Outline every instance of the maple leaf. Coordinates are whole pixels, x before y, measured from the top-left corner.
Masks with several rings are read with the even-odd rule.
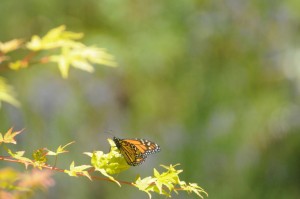
[[[28,158],[22,156],[25,154],[25,151],[18,151],[14,153],[15,152],[13,152],[9,149],[6,151],[14,158],[18,160],[24,164],[27,169],[28,165],[33,164],[32,160],[31,160]]]
[[[3,101],[11,104],[12,105],[16,106],[16,107],[20,106],[20,104],[18,100],[14,97],[15,95],[13,87],[7,83],[6,79],[2,77],[0,77],[0,109],[1,107],[1,101]]]
[[[49,152],[45,155],[53,156],[56,156],[62,153],[65,153],[69,151],[65,150],[66,147],[76,142],[74,141],[71,142],[66,144],[67,145],[61,146],[61,145],[57,148],[56,152],[46,149],[44,149],[48,151]]]
[[[0,51],[5,54],[6,53],[11,52],[9,51],[13,51],[19,48],[20,48],[20,47],[23,42],[23,40],[21,39],[15,39],[2,43],[1,41],[0,44]]]
[[[90,175],[89,175],[88,171],[84,171],[87,169],[93,167],[89,165],[85,165],[75,166],[75,165],[74,161],[73,161],[70,166],[70,170],[65,170],[64,172],[70,175],[71,176],[75,176],[75,177],[79,175],[77,174],[80,174],[87,177],[91,180],[92,180]]]
[[[3,141],[3,143],[10,143],[15,144],[17,143],[15,139],[15,136],[21,133],[22,131],[23,130],[13,132],[13,128],[10,128],[4,135],[4,137],[0,132],[0,145]]]

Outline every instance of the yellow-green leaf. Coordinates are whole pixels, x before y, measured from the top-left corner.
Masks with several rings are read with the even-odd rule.
[[[13,90],[12,86],[8,85],[5,79],[1,77],[0,78],[0,109],[1,107],[1,101],[4,101],[11,104],[15,106],[20,106],[20,103],[16,100],[14,96],[15,94]]]
[[[37,167],[40,169],[42,169],[42,165],[43,166],[46,164],[47,158],[46,156],[48,152],[45,148],[40,148],[42,149],[35,150],[33,154],[32,155],[34,159],[34,165],[32,166]]]
[[[106,52],[106,50],[102,48],[98,48],[93,46],[91,47],[86,46],[80,42],[75,41],[83,37],[83,33],[76,33],[65,30],[65,26],[60,26],[49,31],[44,37],[40,37],[36,35],[32,37],[31,41],[26,44],[27,48],[34,51],[44,50],[56,48],[61,51],[58,55],[56,50],[54,54],[49,56],[49,60],[58,64],[58,67],[63,78],[67,78],[69,73],[70,67],[77,68],[89,72],[93,72],[94,68],[93,64],[102,64],[108,66],[117,66],[113,56]],[[19,68],[19,65],[16,64],[11,66],[13,68]]]
[[[63,46],[72,46],[77,44],[73,40],[79,39],[83,37],[83,33],[77,33],[66,31],[65,32],[66,27],[63,25],[58,27],[51,30],[43,37],[42,38],[36,35],[33,36],[30,42],[27,43],[26,47],[29,49],[34,51],[45,50],[62,47]]]
[[[71,141],[73,142],[70,142],[63,146],[60,145],[57,149],[56,152],[46,149],[44,149],[48,151],[46,155],[52,156],[56,156],[62,153],[65,153],[69,151],[65,150],[66,147],[74,143],[75,143],[75,141]]]
[[[75,165],[74,161],[73,161],[70,166],[70,170],[65,170],[64,172],[71,176],[75,176],[76,178],[79,174],[82,175],[83,175],[87,177],[91,180],[92,180],[91,177],[87,171],[84,171],[87,169],[93,167],[89,165],[85,165],[75,166]]]
[[[63,77],[63,78],[67,78],[71,66],[72,67],[76,68],[89,72],[94,72],[94,68],[92,64],[101,64],[109,66],[116,66],[116,63],[113,56],[105,52],[105,50],[103,49],[98,48],[94,47],[88,47],[80,43],[79,42],[77,46],[68,47],[70,46],[62,47],[61,52],[61,54],[50,56],[50,61],[57,63],[60,71]]]
[[[5,54],[9,52],[13,51],[21,47],[21,46],[23,42],[23,40],[21,39],[15,39],[2,43],[1,41],[0,44],[0,51]]]
[[[156,185],[153,185],[156,180],[156,179],[151,177],[150,175],[149,177],[148,177],[141,179],[140,177],[135,181],[134,186],[135,186],[140,190],[146,192],[148,194],[149,198],[151,198],[151,194],[150,191],[154,191],[154,186]]]
[[[192,193],[193,192],[200,197],[202,198],[204,197],[200,194],[203,193],[207,196],[208,196],[208,193],[202,188],[195,183],[191,183],[187,184],[186,182],[182,181],[180,183],[181,189],[188,192],[188,193]]]
[[[29,164],[33,164],[32,160],[31,160],[28,158],[22,156],[25,154],[25,151],[18,151],[14,153],[15,152],[13,152],[9,149],[7,150],[10,155],[14,158],[18,160],[24,164],[26,168],[27,168]]]
[[[10,143],[15,144],[17,143],[15,139],[15,136],[21,133],[22,131],[23,130],[19,131],[15,131],[14,133],[12,128],[10,128],[4,135],[4,137],[0,132],[0,143]]]
[[[207,195],[207,194],[204,190],[195,183],[190,183],[187,185],[184,181],[180,181],[179,178],[178,174],[182,172],[182,170],[178,170],[175,168],[178,164],[173,166],[173,165],[168,166],[160,165],[167,170],[167,171],[160,173],[155,169],[154,170],[154,177],[150,176],[142,179],[138,178],[133,185],[140,189],[148,194],[149,198],[151,198],[151,196],[150,192],[155,192],[159,194],[168,196],[169,197],[171,192],[173,191],[177,194],[177,190],[186,191],[189,193],[194,193],[200,197],[202,198],[204,197],[200,194],[203,193]]]
[[[9,64],[9,68],[13,70],[17,70],[21,69],[26,68],[28,67],[28,63],[27,61],[17,60],[19,61],[11,62]]]
[[[105,154],[104,152],[100,151],[96,151],[92,153],[84,153],[87,155],[91,157],[91,162],[92,166],[94,166],[96,171],[101,171],[105,170],[105,174],[103,172],[103,176],[107,174],[111,175],[119,173],[126,170],[130,168],[130,167],[126,162],[122,155],[119,152],[116,147],[114,143],[111,139],[108,139],[110,146],[111,144],[111,149],[109,153]]]

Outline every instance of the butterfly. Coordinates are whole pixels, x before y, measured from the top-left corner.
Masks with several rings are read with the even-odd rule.
[[[132,139],[121,139],[113,136],[113,140],[120,152],[123,156],[128,164],[128,165],[132,166],[136,166],[139,165],[144,162],[148,155],[151,154],[156,153],[160,151],[160,147],[155,143],[151,141],[144,139],[136,139],[138,138]]]

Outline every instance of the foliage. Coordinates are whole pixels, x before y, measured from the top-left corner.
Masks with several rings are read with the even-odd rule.
[[[35,182],[36,181],[24,183],[22,180],[20,185],[16,186],[11,186],[20,178],[17,178],[18,174],[11,170],[2,170],[3,176],[11,176],[3,179],[0,178],[0,185],[5,190],[2,194],[8,194],[12,191],[19,194],[24,191],[32,193],[35,186],[49,187],[42,184],[50,180],[50,173],[44,172],[46,170],[63,172],[69,174],[67,175],[77,177],[79,176],[86,177],[91,180],[100,178],[92,174],[97,171],[106,177],[108,179],[102,178],[102,180],[113,181],[121,187],[121,184],[126,184],[134,186],[148,194],[149,198],[151,198],[151,192],[153,192],[170,197],[172,192],[183,191],[190,193],[193,192],[203,199],[202,193],[208,195],[204,190],[195,183],[187,183],[179,179],[179,175],[182,171],[175,168],[178,164],[173,166],[173,165],[168,166],[160,165],[168,171],[160,173],[154,168],[154,177],[149,176],[142,179],[139,177],[133,182],[126,182],[115,179],[112,175],[121,173],[129,168],[129,166],[117,149],[114,142],[110,139],[108,141],[111,146],[111,149],[109,153],[105,154],[101,151],[89,152],[85,152],[91,159],[91,165],[83,165],[75,166],[75,162],[73,160],[69,169],[61,169],[56,166],[57,157],[62,154],[68,152],[65,148],[75,142],[71,142],[63,146],[60,145],[56,150],[56,152],[46,149],[38,149],[33,154],[33,159],[24,157],[25,151],[20,151],[13,153],[10,149],[5,146],[5,148],[10,156],[0,156],[0,160],[19,163],[25,165],[26,169],[29,166],[40,168],[40,172],[33,170],[33,176],[37,173],[42,176],[37,180],[42,180]],[[15,138],[21,131],[13,132],[11,127],[4,135],[0,134],[1,136],[0,144],[17,144]],[[48,159],[46,156],[56,156],[54,167],[47,163]],[[26,188],[22,185],[30,183],[30,186]]]
[[[113,176],[125,171],[130,168],[112,140],[107,140],[111,146],[110,152],[106,154],[102,151],[87,152],[83,153],[90,157],[90,164],[79,165],[75,166],[75,160],[70,163],[69,169],[62,169],[57,167],[58,157],[70,151],[65,149],[75,142],[71,142],[59,147],[55,150],[50,150],[46,147],[34,150],[32,154],[32,159],[25,156],[25,151],[14,151],[6,145],[11,144],[17,144],[15,137],[23,131],[14,131],[11,127],[5,134],[0,133],[0,143],[7,152],[9,156],[0,156],[0,160],[9,162],[13,162],[23,164],[27,170],[29,166],[34,167],[29,177],[10,169],[5,169],[0,171],[3,177],[0,180],[1,189],[0,193],[0,197],[13,198],[21,197],[22,195],[31,196],[37,188],[45,190],[54,184],[51,176],[53,171],[62,172],[74,177],[86,177],[90,180],[104,180],[113,182],[121,187],[121,184],[127,184],[147,193],[150,199],[153,192],[170,197],[172,192],[185,191],[189,193],[193,192],[203,199],[202,193],[207,194],[204,190],[195,183],[187,183],[180,181],[178,174],[183,171],[174,169],[178,165],[166,167],[162,165],[167,171],[160,174],[155,168],[154,171],[154,177],[149,176],[143,179],[139,177],[133,182],[120,181]],[[43,64],[53,62],[57,64],[63,79],[68,77],[70,67],[77,68],[89,72],[93,72],[94,68],[91,64],[102,64],[108,66],[116,66],[114,58],[103,49],[98,48],[94,46],[87,46],[77,41],[83,37],[83,33],[76,33],[65,30],[65,26],[60,26],[49,31],[45,36],[41,37],[34,35],[28,43],[20,39],[16,39],[6,42],[0,44],[0,64],[5,63],[7,69],[18,70],[24,69],[30,67],[36,62]],[[7,84],[4,78],[0,76],[0,102],[4,101],[16,106],[20,104],[14,97],[13,88]],[[25,48],[29,53],[26,57],[12,61],[13,57],[9,53],[20,49]],[[52,166],[47,162],[52,155],[55,159],[54,163]],[[107,178],[100,178],[94,174],[99,173]]]
[[[5,69],[9,61],[21,60],[19,52],[27,54],[26,47],[6,54],[4,65],[0,63],[0,75],[6,78],[8,84],[13,86],[18,95],[12,95],[22,103],[20,110],[9,106],[3,101],[0,116],[1,132],[6,131],[11,125],[20,129],[24,127],[35,136],[22,135],[22,142],[28,146],[25,154],[47,141],[47,146],[57,146],[78,138],[69,153],[96,150],[104,141],[102,133],[108,128],[118,132],[121,137],[146,137],[153,138],[163,146],[163,151],[146,164],[122,173],[119,177],[141,170],[147,172],[152,163],[164,164],[181,162],[184,178],[204,186],[208,190],[214,190],[210,197],[227,199],[236,198],[255,198],[260,199],[283,198],[291,199],[300,197],[300,158],[299,154],[300,108],[299,38],[300,6],[299,1],[244,1],[213,1],[209,0],[165,1],[94,0],[54,1],[23,1],[1,0],[0,11],[0,41],[8,41],[14,38],[30,38],[33,33],[43,37],[50,27],[54,27],[63,22],[77,32],[85,32],[84,42],[88,45],[98,44],[109,49],[109,52],[117,56],[120,68],[95,67],[97,72],[92,75],[70,67],[69,81],[60,80],[54,73],[60,73],[57,65],[50,61],[46,64],[36,62],[29,65],[29,70],[20,70],[16,72]],[[125,194],[130,198],[138,198],[134,189],[126,189],[118,191],[106,191],[107,186],[83,180],[80,187],[65,189],[70,178],[66,177],[59,181],[55,191],[64,192],[65,199],[94,198],[104,197],[111,198],[119,198]],[[44,50],[33,57],[37,60],[48,52]],[[82,159],[75,159],[76,166],[88,157],[83,156]]]
[[[104,49],[93,47],[88,47],[81,43],[74,41],[83,38],[83,33],[76,33],[65,31],[65,26],[61,26],[56,28],[49,31],[45,36],[41,38],[38,36],[33,36],[30,42],[27,43],[26,47],[30,50],[34,51],[38,51],[54,49],[60,49],[60,54],[49,56],[49,61],[57,63],[61,73],[64,78],[67,78],[68,76],[70,66],[89,72],[94,72],[94,67],[89,63],[103,64],[109,66],[116,66],[112,56],[106,53]]]
[[[45,36],[41,37],[34,35],[29,42],[25,43],[23,39],[15,39],[5,42],[0,42],[0,69],[4,70],[6,68],[17,70],[23,69],[31,66],[37,63],[44,64],[51,62],[57,64],[63,78],[67,78],[69,73],[70,67],[72,67],[89,72],[94,72],[94,68],[92,64],[100,64],[115,67],[116,65],[113,56],[107,53],[105,49],[92,46],[87,46],[82,43],[77,41],[83,37],[83,33],[75,33],[70,31],[66,31],[65,25],[62,25],[49,31]],[[9,85],[4,78],[0,76],[0,107],[1,109],[1,100],[19,107],[20,103],[15,99],[12,86]],[[28,55],[23,58],[16,58],[8,54],[14,51],[24,48],[28,51]]]
[[[74,160],[70,165],[70,170],[65,170],[64,172],[68,174],[70,175],[68,176],[75,176],[75,177],[79,175],[79,174],[83,176],[85,176],[91,180],[91,176],[89,175],[88,171],[84,171],[92,166],[88,165],[85,165],[75,166]]]
[[[203,198],[202,193],[207,195],[208,197],[208,194],[200,187],[195,183],[190,183],[188,184],[184,181],[180,181],[178,174],[182,172],[182,170],[177,170],[174,168],[180,164],[175,164],[177,165],[172,165],[168,166],[162,165],[160,165],[168,171],[166,171],[160,174],[154,167],[154,177],[149,176],[142,179],[139,177],[134,184],[136,187],[145,192],[148,194],[149,198],[151,198],[151,196],[150,192],[154,192],[171,197],[171,192],[173,192],[177,193],[177,190],[186,191],[189,193],[195,192],[193,193],[197,194],[199,197]],[[178,186],[180,187],[175,187]]]
[[[13,96],[16,94],[14,94],[12,86],[11,86],[6,82],[5,78],[4,78],[0,76],[0,109],[1,107],[1,101],[4,101],[11,104],[15,106],[19,106],[20,104],[17,99]]]
[[[21,133],[21,131],[13,132],[11,131],[14,129],[10,128],[3,136],[0,132],[0,144],[3,143],[9,143],[16,144],[15,136]]]

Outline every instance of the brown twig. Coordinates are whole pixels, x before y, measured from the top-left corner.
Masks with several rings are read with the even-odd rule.
[[[39,63],[44,64],[49,62],[50,60],[49,61],[49,56],[43,57],[38,60],[34,60],[32,59],[36,56],[37,52],[31,51],[33,52],[29,52],[25,57],[20,60],[22,64],[23,65],[27,67],[30,65],[31,66],[32,66]],[[5,64],[1,65],[0,63],[0,73],[9,69],[9,65]],[[1,53],[0,56],[1,58]],[[4,56],[3,54],[2,56]]]
[[[17,163],[30,165],[34,166],[35,165],[31,162],[27,162],[15,159],[10,156],[0,156],[0,160],[11,162],[13,162]],[[53,170],[64,173],[66,171],[63,169],[59,169],[61,168],[50,166],[52,165],[46,165],[47,164],[39,166],[45,169],[52,170]],[[102,180],[107,181],[114,182],[114,181],[108,178],[105,178],[97,176],[91,176],[91,179],[96,180]],[[130,182],[117,180],[120,184],[126,184],[132,186],[134,185]],[[77,173],[77,177],[78,176],[86,177],[87,176],[80,172]]]

